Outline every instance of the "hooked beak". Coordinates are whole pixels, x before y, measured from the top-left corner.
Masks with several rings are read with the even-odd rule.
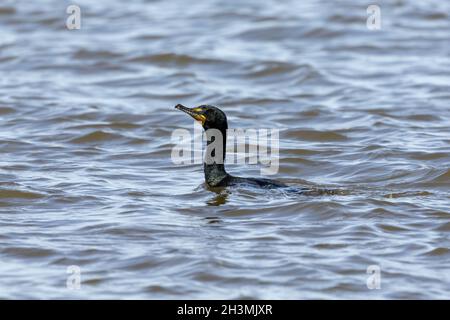
[[[202,126],[204,124],[206,120],[206,116],[200,113],[203,110],[199,108],[188,108],[180,104],[176,104],[175,108],[184,112],[188,114],[198,121],[201,122]]]

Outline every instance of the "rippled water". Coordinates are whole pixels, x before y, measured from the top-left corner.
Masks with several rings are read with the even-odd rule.
[[[396,298],[449,298],[450,286],[450,89],[450,5],[448,1],[380,1],[382,29],[374,32],[366,28],[366,1],[184,1],[113,1],[5,0],[0,3],[0,298]],[[206,103],[221,106],[228,116],[230,128],[280,128],[280,169],[275,178],[295,186],[315,185],[345,189],[347,196],[293,196],[277,191],[237,188],[216,193],[204,188],[201,164],[178,166],[170,162],[173,129],[192,129],[192,120],[172,108],[178,103],[190,106]],[[66,30],[66,7],[74,2],[82,8],[82,30]],[[68,265],[81,267],[81,290],[67,289]],[[366,284],[370,264],[381,269],[381,290],[369,290]],[[259,176],[259,165],[229,165],[229,171],[240,176]]]

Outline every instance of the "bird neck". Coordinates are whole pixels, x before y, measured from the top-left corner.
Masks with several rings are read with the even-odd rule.
[[[226,147],[226,128],[221,129],[210,129],[206,130],[207,145],[204,160],[204,168],[205,180],[208,185],[213,186],[217,186],[222,180],[228,176],[228,175],[225,169]]]

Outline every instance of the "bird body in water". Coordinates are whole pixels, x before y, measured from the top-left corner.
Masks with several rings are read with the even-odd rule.
[[[269,179],[259,178],[250,178],[233,176],[226,172],[224,163],[225,161],[226,141],[228,125],[227,119],[225,113],[217,107],[210,105],[202,105],[198,107],[188,108],[178,103],[175,108],[184,112],[200,122],[206,133],[207,143],[207,148],[204,161],[204,172],[206,184],[210,187],[244,186],[245,185],[267,189],[282,188],[289,188],[292,192],[292,188],[284,183]],[[307,193],[316,194],[334,194],[333,190],[317,189],[306,189],[302,188],[295,191],[305,194]]]
[[[188,108],[178,103],[176,108],[190,115],[196,120],[200,122],[206,133],[207,139],[207,149],[204,164],[205,181],[208,186],[213,187],[220,187],[244,184],[266,188],[287,187],[283,183],[268,179],[252,178],[235,177],[226,172],[224,163],[225,159],[226,141],[228,125],[225,113],[215,106],[204,105],[194,108]],[[216,139],[223,139],[218,141],[213,145]],[[208,150],[209,146],[212,150]],[[207,156],[211,156],[210,160]]]

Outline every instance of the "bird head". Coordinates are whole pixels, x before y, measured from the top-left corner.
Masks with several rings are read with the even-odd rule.
[[[200,122],[202,126],[205,130],[212,129],[217,129],[223,132],[224,130],[228,129],[227,119],[225,113],[218,108],[214,106],[208,105],[202,105],[197,107],[191,108],[186,107],[180,104],[175,106],[175,108],[188,114],[196,120]]]

